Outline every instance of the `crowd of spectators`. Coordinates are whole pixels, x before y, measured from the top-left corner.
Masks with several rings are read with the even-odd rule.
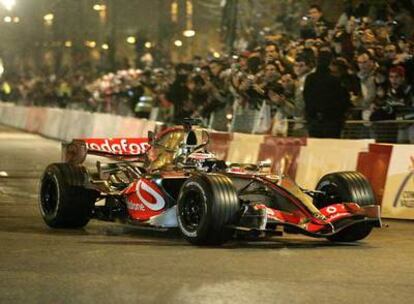
[[[74,74],[59,78],[53,76],[38,78],[19,79],[15,98],[26,104],[45,105],[55,104],[60,107],[78,108],[155,119],[169,123],[180,123],[183,118],[191,116],[203,118],[205,125],[216,130],[281,135],[324,137],[340,137],[345,120],[385,121],[414,119],[414,63],[413,56],[414,38],[406,35],[414,24],[413,7],[409,5],[410,1],[391,1],[386,6],[373,8],[363,3],[355,8],[350,3],[335,25],[327,21],[319,5],[310,6],[306,15],[301,18],[300,37],[294,37],[284,34],[267,35],[255,40],[232,52],[203,58],[195,56],[192,61],[168,66],[124,70],[92,78],[97,75]],[[3,82],[3,100],[11,99],[14,92],[9,88],[5,94],[4,86],[8,82]],[[389,141],[396,140],[395,133]]]
[[[86,70],[85,71],[69,72],[65,72],[60,75],[44,72],[36,74],[32,73],[26,73],[23,75],[8,75],[0,79],[0,100],[5,101],[11,101],[20,105],[31,106],[48,106],[66,108],[93,109],[87,105],[90,94],[86,89],[86,84],[94,80],[99,75]]]

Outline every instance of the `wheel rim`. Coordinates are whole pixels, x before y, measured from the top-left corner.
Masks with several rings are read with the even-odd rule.
[[[193,232],[197,230],[204,216],[206,211],[204,198],[199,191],[194,190],[190,190],[185,192],[181,199],[183,203],[180,209],[180,218],[183,228],[189,232]]]
[[[324,201],[327,203],[333,203],[338,202],[336,203],[342,202],[342,199],[340,194],[339,191],[338,185],[334,183],[330,183],[328,184],[323,186],[318,190],[325,193],[325,197]]]
[[[49,175],[47,175],[44,179],[42,183],[40,196],[40,200],[42,211],[46,214],[44,215],[49,215],[54,213],[56,209],[58,201],[58,191],[56,183],[54,179]]]

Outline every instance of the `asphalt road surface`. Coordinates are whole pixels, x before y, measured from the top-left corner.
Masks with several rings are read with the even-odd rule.
[[[390,227],[375,230],[366,240],[358,244],[336,245],[326,241],[291,235],[259,242],[248,242],[234,241],[221,248],[200,248],[192,246],[183,241],[177,232],[161,233],[92,220],[84,230],[53,230],[46,227],[39,214],[37,204],[38,179],[46,164],[60,160],[60,146],[59,142],[0,126],[0,303],[238,303],[414,303],[414,222],[404,221],[385,221]]]

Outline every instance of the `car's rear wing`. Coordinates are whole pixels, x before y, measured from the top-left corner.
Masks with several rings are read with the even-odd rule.
[[[80,164],[84,162],[88,154],[118,159],[143,159],[143,158],[150,147],[149,138],[88,138],[84,139],[74,139],[71,143],[62,143],[62,161],[76,164]]]

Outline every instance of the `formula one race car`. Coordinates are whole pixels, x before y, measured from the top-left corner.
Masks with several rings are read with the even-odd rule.
[[[187,119],[182,127],[176,127],[165,130],[156,136],[150,131],[147,138],[131,139],[79,139],[63,145],[63,162],[48,165],[41,179],[39,202],[42,217],[48,226],[55,228],[80,228],[85,226],[91,218],[162,228],[178,227],[185,239],[196,245],[219,245],[238,235],[262,236],[289,233],[298,233],[337,242],[353,242],[363,239],[369,235],[373,227],[381,227],[380,211],[369,183],[359,172],[336,172],[322,177],[315,190],[304,190],[287,177],[270,173],[269,164],[232,164],[216,158],[214,154],[208,151],[209,134],[204,130],[194,128],[195,120]],[[96,170],[87,170],[83,163],[88,153],[109,158],[107,163],[96,162]]]

